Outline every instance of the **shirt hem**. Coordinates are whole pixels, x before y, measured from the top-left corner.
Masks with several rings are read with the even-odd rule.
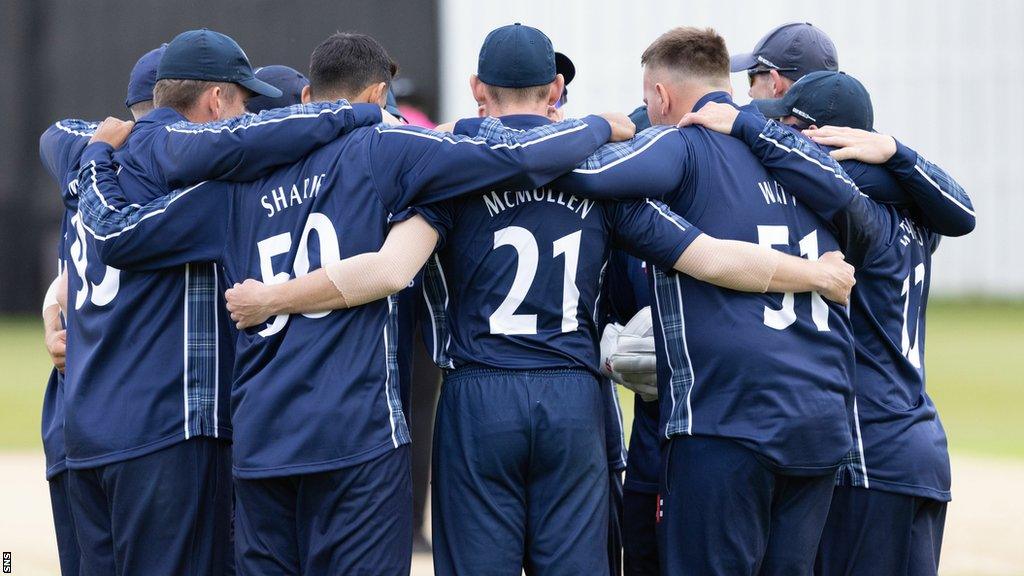
[[[233,465],[233,473],[235,478],[244,479],[256,479],[320,473],[350,467],[364,463],[410,442],[399,442],[397,447],[393,441],[389,440],[383,444],[353,455],[331,460],[312,463],[291,464],[271,467],[261,467],[243,468]]]
[[[65,472],[68,468],[66,464],[66,461],[62,459],[61,461],[50,466],[46,468],[45,475],[46,480],[49,481],[61,474]]]
[[[951,502],[951,491],[947,490],[945,491],[927,487],[893,482],[882,481],[873,477],[869,477],[870,487],[865,489],[900,494],[945,502]]]
[[[69,456],[66,460],[67,468],[75,470],[95,468],[147,455],[186,440],[184,432],[179,432],[171,435],[139,446],[86,458],[73,458]],[[218,440],[230,441],[230,437],[214,437],[208,434],[193,435],[191,438],[206,437]]]

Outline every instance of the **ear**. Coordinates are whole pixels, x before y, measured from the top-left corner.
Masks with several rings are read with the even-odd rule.
[[[304,104],[309,104],[312,100],[311,93],[309,85],[307,85],[302,88],[300,96],[300,102]]]
[[[557,73],[555,78],[550,85],[550,87],[547,105],[552,107],[560,99],[565,87],[565,83],[563,75]]]
[[[387,98],[387,83],[383,82],[379,82],[377,85],[372,86],[368,95],[368,101],[379,104],[382,108],[386,106]]]
[[[772,69],[769,72],[772,82],[773,98],[781,98],[784,94],[785,88],[784,90],[785,84],[780,74],[777,70]]]
[[[658,96],[658,102],[648,103],[648,107],[656,106],[659,112],[662,117],[667,117],[671,106],[671,97],[666,87],[661,83],[657,83],[655,86],[655,90]]]
[[[219,120],[222,109],[221,99],[224,95],[223,89],[219,86],[215,85],[206,92],[205,112],[209,113],[215,120]]]
[[[479,79],[477,75],[473,74],[470,77],[470,87],[474,98],[478,105],[484,106],[487,101],[487,97],[486,90],[483,83]]]

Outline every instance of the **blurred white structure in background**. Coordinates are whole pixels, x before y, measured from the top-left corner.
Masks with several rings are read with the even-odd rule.
[[[468,77],[475,71],[479,47],[489,29],[516,21],[539,27],[551,37],[556,49],[571,56],[578,72],[569,90],[569,115],[610,110],[629,112],[642,102],[640,54],[661,32],[678,25],[711,26],[724,36],[731,52],[749,51],[763,34],[780,23],[803,20],[821,28],[836,42],[841,69],[861,79],[873,96],[876,130],[893,134],[954,175],[971,194],[978,216],[978,229],[969,237],[946,242],[937,253],[933,293],[947,295],[1024,296],[1024,244],[1020,222],[1024,215],[1024,181],[1012,174],[1017,167],[1024,171],[1024,109],[1018,105],[1024,95],[1024,3],[1013,0],[974,2],[946,0],[861,0],[854,2],[822,2],[807,0],[760,2],[731,0],[531,1],[512,2],[441,0],[441,77],[442,121],[474,114],[476,107],[468,88]],[[737,102],[748,102],[746,77],[737,73],[732,80]]]

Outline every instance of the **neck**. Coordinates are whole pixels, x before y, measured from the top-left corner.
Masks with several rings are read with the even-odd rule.
[[[680,92],[681,102],[680,102],[683,114],[692,111],[697,102],[710,93],[724,91],[729,93],[729,89],[706,83],[695,83],[684,86]]]
[[[485,107],[488,115],[497,117],[511,115],[530,115],[547,116],[547,106],[546,102],[521,103],[508,103],[501,105],[497,105],[492,102],[486,102]]]

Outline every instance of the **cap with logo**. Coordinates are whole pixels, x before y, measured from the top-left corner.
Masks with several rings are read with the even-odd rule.
[[[277,98],[283,95],[281,91],[267,83],[256,78],[248,59],[241,47],[231,38],[223,34],[205,29],[185,31],[173,39],[167,46],[158,66],[157,80],[170,79],[184,79],[217,82],[226,82],[238,84],[259,95]]]
[[[139,59],[131,71],[125,104],[129,108],[140,102],[153,99],[153,89],[157,80],[157,68],[167,45],[166,43],[148,52]]]
[[[764,36],[750,53],[738,54],[731,57],[731,72],[746,71],[750,72],[776,70],[782,75],[794,81],[814,71],[838,71],[838,58],[834,43],[824,32],[808,23],[797,22],[785,24],[774,29]]]
[[[781,99],[756,99],[751,102],[768,118],[778,118],[793,116],[801,119],[805,123],[820,126],[831,125],[873,130],[873,109],[868,91],[857,79],[843,72],[822,71],[808,74],[795,83]]]
[[[495,29],[488,34],[484,41],[479,54],[477,76],[484,83],[493,86],[518,88],[543,85],[552,82],[559,71],[556,64],[556,57],[550,39],[542,32],[535,28],[517,23]]]
[[[309,85],[308,79],[295,69],[284,65],[271,65],[256,69],[254,74],[256,78],[280,90],[282,94],[276,98],[265,96],[255,96],[249,99],[246,103],[247,110],[253,113],[258,113],[263,110],[285,107],[301,103],[301,97],[303,88]]]

